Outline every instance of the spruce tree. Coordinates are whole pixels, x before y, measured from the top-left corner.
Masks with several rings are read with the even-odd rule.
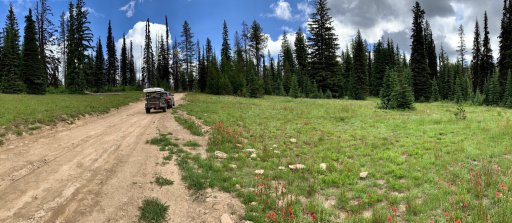
[[[499,56],[498,61],[500,86],[504,87],[508,73],[511,68],[512,64],[512,51],[509,49],[512,49],[512,0],[504,0],[503,13],[501,23],[501,29],[500,34],[498,38],[500,39],[499,44]]]
[[[199,58],[200,56],[200,62],[199,62],[201,66],[199,71],[198,72],[198,84],[200,92],[206,92],[207,88],[207,82],[208,70],[207,63],[206,54],[204,51],[204,46],[203,49],[202,58],[201,55],[198,55]]]
[[[480,77],[478,85],[474,86],[476,88],[483,90],[486,82],[494,75],[495,70],[495,66],[493,54],[490,42],[487,11],[486,13],[485,11],[484,18],[484,30],[483,34],[484,34],[482,42],[482,50],[481,61],[479,71],[480,69]]]
[[[153,51],[152,44],[150,29],[150,25],[149,18],[146,22],[145,39],[144,49],[142,61],[142,66],[141,83],[142,87],[151,87],[156,86],[156,80],[155,63]]]
[[[263,79],[264,85],[265,94],[268,95],[273,95],[273,86],[272,79],[275,74],[275,70],[274,63],[273,59],[270,54],[270,51],[268,51],[268,54],[267,54],[270,61],[268,67],[265,67],[265,64],[264,65]],[[264,62],[265,62],[265,58],[264,57]]]
[[[299,87],[304,91],[304,87],[306,80],[306,72],[308,68],[307,66],[308,64],[308,52],[306,40],[304,34],[300,28],[296,33],[295,42],[294,41],[295,53],[295,59],[297,63],[297,70],[296,68],[297,78],[299,83]]]
[[[60,16],[59,23],[59,32],[58,43],[58,47],[60,51],[59,57],[61,66],[60,75],[65,78],[67,71],[67,60],[68,42],[67,37],[68,25],[69,21],[66,17],[66,13],[67,12],[63,11]],[[56,88],[61,84],[62,84],[61,80],[57,80],[57,83],[48,83],[53,86],[52,87]]]
[[[315,10],[312,14],[308,24],[308,30],[311,35],[308,38],[308,44],[310,53],[308,69],[308,76],[310,80],[314,82],[323,90],[329,89],[333,92],[338,92],[339,87],[336,82],[338,80],[337,76],[338,62],[337,57],[338,43],[338,39],[335,33],[335,30],[332,24],[334,19],[329,14],[330,10],[327,5],[327,0],[316,0]]]
[[[135,64],[133,52],[133,43],[134,42],[130,41],[130,49],[128,57],[129,57],[128,70],[128,85],[131,86],[136,86],[137,84],[136,73],[135,68]]]
[[[428,68],[429,68],[429,76],[431,81],[432,81],[438,77],[438,62],[437,57],[436,46],[433,37],[432,31],[429,23],[426,19],[425,26],[425,43]]]
[[[412,39],[411,51],[410,66],[411,67],[414,96],[416,100],[421,102],[429,99],[431,95],[431,81],[429,75],[429,70],[427,60],[427,56],[425,50],[424,26],[425,12],[417,1],[412,11],[414,16],[413,18],[411,39]]]
[[[48,0],[38,0],[36,6],[35,14],[35,18],[37,38],[39,48],[39,52],[41,63],[42,63],[45,82],[49,86],[58,87],[60,81],[58,77],[59,67],[60,63],[59,59],[54,51],[51,46],[57,45],[57,39],[55,35],[57,31],[53,22],[50,16],[53,16],[52,10],[48,3]]]
[[[512,108],[512,72],[509,71],[509,74],[508,74],[506,87],[505,94],[503,98],[503,106],[507,107],[508,108]]]
[[[232,84],[236,84],[236,79],[233,72],[233,67],[231,53],[231,47],[229,41],[229,34],[228,27],[226,21],[224,21],[223,26],[222,37],[221,60],[221,68],[220,66],[221,74],[221,94],[232,94],[233,92]]]
[[[158,51],[157,58],[156,77],[157,75],[157,86],[165,88],[168,88],[170,84],[169,76],[170,77],[169,59],[167,55],[167,46],[164,42],[164,39],[163,34],[160,38],[157,50]]]
[[[474,87],[474,90],[482,86],[479,85],[484,82],[483,81],[482,73],[480,69],[482,66],[481,67],[482,57],[482,49],[480,31],[478,20],[475,23],[474,39],[473,44],[472,60],[471,67],[472,79],[472,83]]]
[[[393,100],[393,99],[398,88],[398,84],[397,73],[393,70],[389,70],[385,72],[380,93],[380,97],[379,95],[381,101],[379,107],[383,109],[395,109],[396,107],[396,100]]]
[[[441,100],[440,91],[439,93],[439,88],[438,84],[437,79],[434,79],[432,83],[432,95],[430,99],[431,102],[436,102]]]
[[[0,73],[2,73],[2,79],[0,83],[0,92],[8,94],[14,94],[21,93],[24,87],[22,78],[19,66],[20,64],[20,53],[19,40],[20,36],[17,21],[12,4],[11,2],[9,8],[3,33],[2,62],[0,69]]]
[[[106,47],[107,49],[106,72],[108,79],[107,78],[108,87],[111,88],[117,86],[118,63],[117,53],[115,47],[115,41],[112,33],[112,29],[110,20],[109,19],[108,30]]]
[[[373,64],[373,68],[372,70],[370,84],[371,82],[370,89],[370,95],[374,96],[379,95],[380,91],[382,87],[384,78],[387,68],[386,60],[385,55],[385,49],[383,44],[381,40],[379,40],[375,45],[373,49],[373,59],[374,57]]]
[[[367,68],[366,49],[359,29],[353,43],[354,48],[353,49],[353,63],[351,76],[350,78],[351,98],[357,100],[365,100],[368,94],[368,79]]]
[[[123,36],[123,41],[121,50],[120,67],[120,82],[121,86],[128,86],[129,84],[129,68],[128,55],[126,43],[126,39],[124,33]]]
[[[188,21],[185,21],[182,27],[181,38],[182,36],[181,46],[181,50],[183,58],[184,68],[185,68],[184,73],[185,81],[182,77],[182,84],[184,84],[182,87],[188,91],[192,91],[194,83],[194,72],[193,67],[195,52],[195,48],[194,50],[195,45],[193,41],[194,36],[189,25]]]
[[[207,93],[214,94],[220,94],[219,87],[220,76],[219,72],[220,73],[217,60],[215,55],[213,54],[210,59],[206,59],[208,60],[207,64],[208,66],[207,87]]]
[[[353,63],[352,57],[350,51],[347,46],[347,48],[342,54],[342,76],[345,81],[343,83],[344,95],[352,95],[350,78],[352,77]]]
[[[256,76],[259,80],[259,76],[261,73],[261,58],[262,52],[266,47],[267,41],[268,41],[266,37],[260,24],[255,20],[254,20],[251,26],[249,35],[248,39],[249,43],[248,44],[250,49],[252,53],[252,55],[256,62]]]
[[[295,98],[299,98],[300,96],[299,88],[298,83],[298,81],[295,75],[292,75],[291,79],[291,83],[290,90],[288,94],[289,97]]]
[[[174,87],[173,85],[175,91],[179,92],[183,91],[183,88],[181,78],[181,66],[182,68],[181,59],[181,55],[179,49],[178,43],[176,39],[173,42],[172,51],[171,56],[172,54],[171,61],[171,74],[173,83]],[[207,68],[208,69],[209,64],[206,64]],[[206,86],[206,81],[205,84],[204,86]],[[207,60],[208,62],[208,57]]]
[[[486,105],[495,106],[500,105],[501,101],[502,103],[501,96],[501,90],[499,78],[499,74],[495,74],[487,83],[485,94],[485,98],[484,102]]]
[[[37,43],[36,30],[36,26],[32,16],[32,11],[33,10],[29,9],[29,14],[25,18],[24,40],[23,42],[21,70],[22,75],[26,88],[27,94],[37,94],[41,95],[46,93],[46,77],[39,55],[39,49]]]
[[[291,88],[292,82],[292,78],[295,74],[295,64],[293,56],[293,52],[290,44],[287,37],[286,31],[283,35],[283,37],[281,49],[281,53],[283,60],[282,59],[283,65],[283,87],[285,91],[285,92],[289,92]]]
[[[105,60],[103,52],[103,48],[100,37],[98,39],[96,50],[95,63],[93,72],[94,74],[94,87],[93,87],[95,92],[103,92],[106,85]]]
[[[248,77],[247,81],[248,95],[251,98],[256,98],[263,97],[264,93],[263,84],[257,73],[258,72],[256,66],[251,58],[247,63],[248,63]],[[284,91],[283,94],[281,95],[284,95]]]
[[[394,94],[395,96],[393,104],[396,105],[397,110],[398,109],[405,110],[409,110],[414,109],[414,99],[413,92],[409,84],[411,75],[409,70],[405,69],[401,74],[398,79],[398,87]]]

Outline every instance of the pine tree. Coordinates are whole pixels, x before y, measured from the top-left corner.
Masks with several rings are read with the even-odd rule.
[[[371,77],[370,95],[376,96],[379,95],[382,87],[385,74],[388,68],[388,65],[386,59],[386,55],[385,51],[387,50],[384,46],[381,40],[379,40],[375,45],[373,51],[374,59],[372,72]]]
[[[210,59],[209,59],[207,63],[208,65],[207,87],[207,92],[211,94],[220,94],[219,87],[220,76],[219,74],[220,72],[218,67],[218,63],[215,55],[212,55]]]
[[[380,97],[381,101],[379,107],[383,109],[395,109],[396,107],[396,100],[393,100],[393,99],[398,88],[398,84],[397,73],[393,70],[389,70],[385,72],[383,81],[380,93]]]
[[[46,76],[43,70],[43,66],[40,59],[39,54],[39,49],[37,43],[36,30],[36,26],[32,16],[32,11],[33,10],[29,9],[29,14],[25,18],[24,40],[23,43],[21,69],[22,76],[25,84],[27,93],[30,94],[37,94],[41,95],[46,93]]]
[[[308,73],[309,79],[313,81],[323,90],[329,89],[333,92],[338,92],[336,80],[338,80],[337,76],[338,60],[337,61],[338,40],[333,25],[333,19],[329,14],[330,10],[327,5],[327,0],[316,0],[316,11],[312,14],[308,24],[309,33],[311,34],[308,38],[310,53],[308,69],[309,69]]]
[[[109,19],[108,29],[108,33],[106,47],[107,51],[106,70],[107,78],[108,76],[107,83],[109,88],[111,88],[117,86],[118,65],[118,61],[117,54],[115,46],[115,41],[112,33],[112,29],[110,20]]]
[[[150,29],[150,25],[149,18],[146,22],[145,40],[144,49],[142,69],[141,83],[142,87],[152,87],[157,85],[156,80],[155,63],[153,51],[152,44]]]
[[[398,87],[394,94],[395,96],[393,104],[395,104],[397,109],[405,110],[409,110],[414,109],[414,99],[413,92],[409,84],[411,75],[409,70],[405,69],[399,77],[398,80]]]
[[[170,76],[169,59],[167,55],[167,44],[164,43],[164,39],[163,35],[162,35],[159,42],[157,50],[158,50],[157,59],[156,75],[157,77],[157,86],[165,88],[168,88],[170,84],[170,79],[169,81]]]
[[[366,50],[360,31],[358,30],[356,37],[353,43],[354,48],[353,49],[353,65],[350,80],[351,93],[350,98],[357,100],[365,100],[368,94],[368,80],[367,67]]]
[[[431,102],[436,102],[441,100],[440,91],[439,93],[439,88],[438,84],[437,79],[434,79],[432,83],[432,95],[430,99]]]
[[[68,45],[67,34],[69,21],[66,17],[66,12],[63,11],[60,16],[59,23],[59,32],[58,43],[58,47],[60,51],[59,60],[60,58],[60,68],[61,66],[60,75],[65,78],[67,71],[67,57]],[[53,83],[50,81],[50,85],[55,88],[62,84],[61,80],[57,80],[57,83]]]
[[[182,27],[181,38],[182,36],[181,46],[181,50],[183,58],[183,62],[185,67],[184,74],[186,81],[182,79],[182,83],[187,83],[181,87],[185,87],[187,91],[192,91],[194,83],[194,74],[193,67],[195,52],[193,39],[194,37],[189,24],[188,21],[185,21]]]
[[[295,98],[299,98],[300,96],[299,88],[298,83],[298,81],[295,75],[294,74],[291,78],[291,83],[290,90],[288,94],[289,97]]]
[[[9,7],[9,8],[3,33],[3,38],[2,57],[0,69],[0,73],[2,73],[2,79],[0,83],[0,92],[8,94],[12,94],[21,93],[24,87],[22,77],[19,69],[20,61],[20,53],[19,40],[20,36],[16,17],[14,13],[12,2]]]
[[[343,89],[345,90],[344,95],[352,95],[350,78],[352,77],[353,63],[352,57],[350,51],[347,46],[347,48],[342,54],[342,76],[344,80],[345,80],[343,84],[344,84]]]
[[[203,52],[201,55],[199,51],[198,54],[198,58],[200,58],[198,64],[199,62],[198,79],[198,83],[199,91],[202,92],[206,92],[208,71],[207,66],[206,57],[204,52],[204,48],[203,47]]]
[[[134,86],[138,85],[135,83],[137,82],[136,77],[135,64],[133,52],[133,43],[134,42],[130,41],[130,49],[129,53],[128,74],[128,85],[130,86]]]
[[[473,47],[471,68],[472,76],[472,83],[475,88],[474,90],[482,86],[479,85],[484,82],[483,81],[482,72],[480,71],[482,59],[482,49],[480,33],[479,25],[478,20],[477,20],[475,24]]]
[[[486,105],[495,106],[499,105],[502,102],[501,97],[501,90],[499,78],[499,74],[495,74],[487,83],[486,89],[485,93],[486,93],[484,102]]]
[[[494,75],[495,69],[494,59],[492,49],[490,43],[488,20],[487,12],[485,12],[484,17],[484,35],[482,43],[482,50],[481,61],[479,71],[480,69],[480,79],[478,85],[474,86],[476,88],[483,90],[486,82],[487,81]]]
[[[271,55],[269,50],[267,54],[270,61],[270,64],[266,68],[264,64],[265,70],[264,68],[263,78],[265,94],[268,95],[273,95],[274,93],[274,89],[273,85],[272,80],[275,75],[275,66],[274,61]]]
[[[264,94],[263,84],[257,73],[258,72],[256,66],[251,58],[247,63],[248,63],[248,77],[247,81],[248,95],[251,98],[258,98],[263,96]],[[284,96],[284,92],[282,92],[283,94]]]
[[[452,87],[453,83],[451,73],[450,64],[448,56],[445,52],[443,46],[441,46],[441,51],[439,57],[439,66],[440,64],[439,71],[439,91],[442,100],[449,100],[453,97],[452,93],[453,91]]]
[[[123,41],[121,49],[120,68],[120,82],[121,86],[128,86],[129,84],[129,68],[128,55],[126,43],[126,39],[124,33],[123,36]]]
[[[95,92],[103,92],[106,85],[105,60],[103,52],[103,48],[100,37],[98,39],[96,50],[95,63],[93,72],[94,74],[94,83],[93,87]]]
[[[424,26],[424,20],[425,12],[417,1],[412,11],[414,15],[411,39],[412,39],[410,65],[412,73],[412,80],[413,84],[414,96],[416,100],[421,102],[429,99],[431,95],[431,81],[429,75],[429,70],[427,60],[427,56],[425,50]]]

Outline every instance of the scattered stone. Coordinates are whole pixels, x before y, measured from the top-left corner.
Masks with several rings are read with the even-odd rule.
[[[280,151],[276,150],[273,151],[275,152],[273,153],[280,154]]]
[[[321,169],[325,171],[327,167],[327,164],[326,163],[322,163],[319,165]]]
[[[221,217],[221,223],[234,223],[230,216],[227,214],[223,214]]]
[[[289,165],[289,168],[293,170],[297,170],[304,169],[305,167],[305,165],[301,164],[295,164],[293,165]]]
[[[279,166],[278,169],[280,170],[284,170],[287,169],[283,166]]]
[[[277,148],[278,147],[275,143],[273,146],[273,148]]]
[[[258,204],[255,202],[251,202],[250,205],[252,206],[256,206]]]
[[[260,175],[264,173],[264,170],[263,170],[259,169],[261,170],[257,170],[256,169],[255,174]]]
[[[368,174],[368,172],[361,172],[359,175],[360,178],[363,179],[367,178]]]
[[[235,189],[240,190],[241,188],[242,187],[238,184],[236,184],[235,187]]]
[[[214,153],[216,158],[219,159],[225,159],[227,158],[227,154],[223,152],[219,151],[217,151]]]
[[[294,143],[297,143],[297,139],[293,138],[292,139],[291,137],[290,142]]]
[[[228,166],[233,169],[237,169],[237,165],[231,164]]]
[[[254,153],[250,155],[250,158],[257,158],[257,157],[256,153]]]

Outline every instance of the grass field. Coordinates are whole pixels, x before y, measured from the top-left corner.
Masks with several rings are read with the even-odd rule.
[[[277,97],[256,99],[189,94],[185,105],[181,109],[203,121],[213,128],[208,150],[210,157],[204,161],[196,159],[196,172],[203,173],[213,172],[208,177],[207,185],[236,193],[247,207],[245,218],[257,222],[433,222],[510,222],[512,218],[512,111],[500,108],[465,106],[465,119],[458,118],[456,105],[448,103],[416,104],[415,111],[390,111],[377,109],[377,99],[366,101],[294,99]],[[221,151],[229,155],[226,160],[215,160],[214,151]],[[359,177],[361,172],[369,172],[366,178]]]
[[[42,96],[32,95],[12,95],[0,94],[0,134],[4,135],[11,132],[19,134],[26,130],[34,130],[44,125],[52,124],[61,121],[70,120],[86,114],[109,112],[113,108],[117,108],[137,100],[142,97],[142,92],[124,92],[119,95],[104,95],[100,96],[94,95],[80,95],[58,94],[51,94]]]

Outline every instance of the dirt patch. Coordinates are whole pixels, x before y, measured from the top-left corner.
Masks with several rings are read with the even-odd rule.
[[[170,161],[168,165],[161,165],[163,154],[154,146],[146,144],[147,140],[157,136],[159,132],[169,132],[182,143],[192,140],[202,145],[197,151],[204,153],[207,143],[207,137],[196,137],[191,135],[174,121],[169,113],[157,113],[145,114],[144,102],[140,101],[113,111],[107,115],[86,117],[75,121],[72,125],[59,124],[55,127],[45,127],[31,134],[8,140],[0,148],[0,222],[133,222],[137,220],[139,206],[145,197],[157,197],[170,207],[168,217],[168,222],[219,222],[223,214],[233,215],[234,220],[243,214],[243,205],[229,194],[211,190],[203,201],[198,201],[186,188],[181,179],[180,173],[174,161]],[[156,174],[166,177],[174,181],[174,185],[162,188],[152,183]],[[180,104],[184,95],[176,93],[176,105]]]

